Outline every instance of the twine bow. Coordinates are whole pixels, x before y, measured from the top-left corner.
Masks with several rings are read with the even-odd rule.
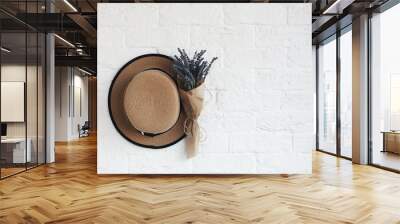
[[[187,136],[192,137],[194,133],[193,132],[194,125],[195,126],[199,126],[197,120],[195,120],[191,118],[187,118],[184,122],[184,132]]]

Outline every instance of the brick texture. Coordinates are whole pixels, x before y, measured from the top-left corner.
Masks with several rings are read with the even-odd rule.
[[[260,3],[236,4],[192,4],[188,3],[172,4],[123,4],[101,3],[98,7],[98,174],[241,174],[298,173],[311,173],[311,151],[314,146],[314,79],[312,66],[311,33],[311,4],[264,4]],[[219,58],[212,69],[206,82],[205,108],[200,118],[200,124],[202,131],[202,138],[199,155],[190,160],[185,157],[184,141],[165,149],[155,150],[139,147],[130,143],[118,134],[111,121],[108,111],[107,98],[110,85],[119,68],[134,57],[148,53],[160,53],[172,55],[177,53],[176,47],[185,48],[191,52],[201,49],[207,49],[209,57],[218,56]]]

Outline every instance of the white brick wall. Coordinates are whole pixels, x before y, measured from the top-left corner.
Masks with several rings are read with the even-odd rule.
[[[181,4],[99,4],[98,15],[98,174],[119,173],[144,174],[224,174],[311,173],[311,151],[314,147],[314,125],[313,121],[314,99],[314,82],[311,52],[311,4],[305,4]],[[219,57],[206,82],[207,87],[205,108],[200,118],[203,136],[198,156],[186,160],[183,141],[171,147],[159,150],[153,150],[136,146],[127,141],[117,133],[109,117],[107,101],[108,92],[111,81],[121,66],[134,57],[147,53],[160,53],[172,55],[177,53],[176,47],[192,50],[207,49],[209,57],[215,56]]]

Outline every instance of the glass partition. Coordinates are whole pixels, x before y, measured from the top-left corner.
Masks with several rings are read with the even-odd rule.
[[[371,88],[371,107],[370,116],[371,124],[370,129],[372,144],[370,159],[372,164],[395,170],[400,171],[400,65],[399,61],[400,43],[400,33],[397,28],[400,20],[400,5],[397,5],[392,8],[379,14],[374,15],[371,20],[372,46],[371,54],[372,59]]]
[[[341,145],[340,150],[340,155],[349,158],[353,157],[352,156],[352,36],[351,27],[347,27],[349,28],[340,37],[340,141]]]
[[[331,153],[336,153],[336,83],[336,38],[324,44],[318,46],[318,53],[318,99],[318,149],[324,151]]]
[[[0,66],[0,90],[1,95],[0,100],[1,139],[0,150],[0,178],[4,178],[37,166],[45,162],[45,64],[46,57],[45,46],[46,43],[45,34],[26,24],[0,12],[0,45],[1,49]],[[10,8],[14,8],[17,13],[39,13],[43,12],[44,1],[23,1],[13,2],[1,2],[0,6],[4,6]],[[14,25],[9,26],[10,22]]]
[[[37,73],[38,71],[37,78],[37,104],[38,102],[37,109],[37,139],[37,146],[38,148],[37,153],[38,153],[37,157],[37,161],[39,165],[44,164],[46,160],[45,129],[46,119],[45,114],[46,108],[45,110],[46,89],[45,91],[46,86],[45,82],[46,80],[45,76],[46,54],[45,47],[46,43],[45,34],[41,33],[38,33],[38,56]]]
[[[318,138],[318,150],[349,159],[352,157],[352,26],[350,25],[341,30],[335,35],[322,42],[318,47],[317,56],[318,80]]]
[[[30,151],[30,160],[27,164],[28,169],[37,165],[38,149],[37,133],[38,131],[38,108],[38,104],[37,100],[38,96],[38,90],[37,86],[38,82],[38,68],[37,64],[38,60],[38,51],[37,47],[38,37],[37,33],[33,32],[29,32],[27,35],[27,53],[28,51],[27,60],[27,97],[26,101],[27,107],[26,106],[27,118],[27,150]]]
[[[26,93],[27,87],[26,83],[27,68],[26,64],[27,58],[26,40],[26,32],[20,32],[18,33],[1,33],[1,40],[2,53],[1,60],[1,104],[0,108],[1,112],[1,129],[2,133],[0,146],[2,163],[1,168],[1,174],[3,178],[25,170],[27,162],[31,162],[31,152],[26,140],[27,129],[26,120]]]

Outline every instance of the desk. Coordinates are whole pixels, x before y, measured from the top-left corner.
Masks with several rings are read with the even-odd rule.
[[[7,162],[12,163],[20,163],[31,162],[31,145],[32,143],[30,138],[27,138],[26,142],[28,143],[26,149],[27,149],[25,153],[25,138],[4,138],[6,139],[1,139],[2,152],[2,156]]]
[[[398,154],[400,154],[400,132],[388,131],[384,132],[382,132],[383,134],[383,152],[390,152]]]

